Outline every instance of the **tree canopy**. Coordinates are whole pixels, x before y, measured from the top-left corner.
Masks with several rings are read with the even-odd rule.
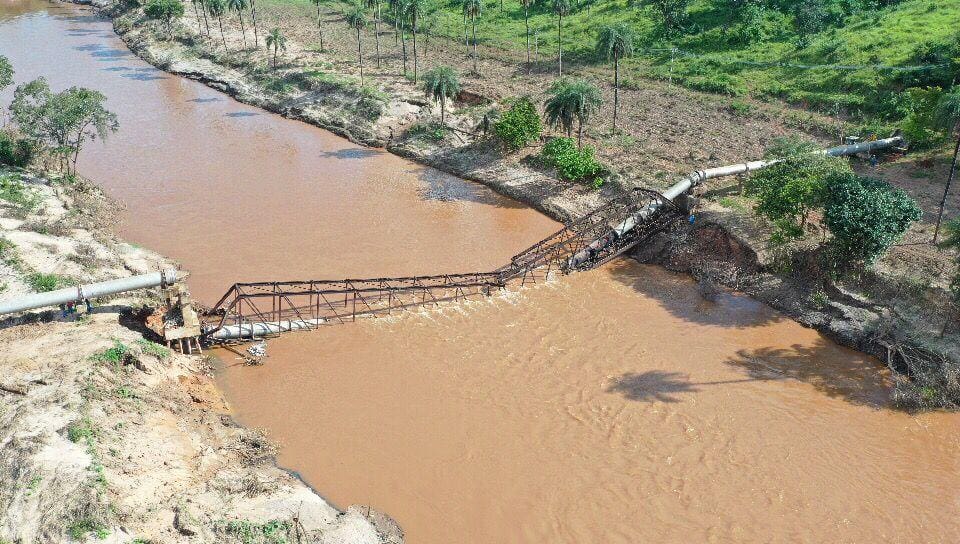
[[[0,54],[0,90],[8,86],[13,83],[14,70],[8,59],[4,56]]]
[[[27,137],[44,146],[61,158],[61,164],[73,165],[74,172],[79,153],[86,142],[97,138],[104,139],[119,128],[116,115],[105,108],[106,97],[98,91],[77,87],[72,87],[58,93],[53,92],[43,77],[16,88],[10,109],[14,120]]]
[[[144,8],[144,12],[149,18],[154,19],[163,20],[167,26],[168,32],[172,32],[172,20],[181,17],[184,13],[185,9],[183,3],[179,0],[150,0]]]
[[[602,103],[602,99],[599,89],[593,84],[584,80],[575,80],[561,79],[554,82],[548,91],[549,97],[545,103],[545,113],[549,124],[563,129],[569,137],[575,120],[578,125],[578,144],[582,144],[582,128],[597,111]]]
[[[445,107],[447,99],[454,99],[459,93],[461,88],[458,77],[454,69],[448,66],[439,66],[424,74],[424,91],[427,96],[441,104],[441,123],[445,123]]]

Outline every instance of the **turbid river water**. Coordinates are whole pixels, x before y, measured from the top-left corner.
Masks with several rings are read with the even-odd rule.
[[[909,415],[887,408],[888,380],[878,362],[837,346],[758,303],[730,294],[711,304],[700,299],[689,278],[622,261],[595,271],[465,304],[290,336],[271,342],[265,367],[243,367],[227,356],[220,380],[241,422],[265,428],[283,447],[280,460],[337,505],[367,503],[396,517],[413,544],[517,542],[956,542],[960,535],[960,417],[947,414]],[[128,205],[121,234],[181,261],[193,274],[189,283],[197,296],[208,303],[237,280],[329,278],[465,271],[492,268],[556,227],[555,223],[486,189],[382,153],[357,147],[325,132],[244,106],[202,86],[159,72],[133,57],[113,35],[108,24],[75,7],[4,0],[0,5],[0,53],[12,58],[19,82],[43,74],[57,88],[82,84],[104,91],[123,128],[108,141],[85,150],[79,169]]]

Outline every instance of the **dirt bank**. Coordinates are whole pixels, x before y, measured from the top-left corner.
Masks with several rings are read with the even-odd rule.
[[[0,333],[0,443],[0,542],[64,542],[102,539],[109,542],[280,542],[284,541],[377,543],[402,541],[402,534],[387,517],[365,508],[335,509],[295,477],[274,465],[274,449],[259,432],[234,425],[224,400],[209,377],[209,362],[203,357],[177,354],[151,342],[135,317],[142,305],[151,304],[151,292],[99,301],[92,312],[63,316],[56,310],[4,321]],[[53,180],[22,171],[0,171],[5,196],[0,202],[0,299],[35,290],[145,272],[175,265],[159,255],[114,238],[104,218],[115,216],[116,205],[86,181]]]

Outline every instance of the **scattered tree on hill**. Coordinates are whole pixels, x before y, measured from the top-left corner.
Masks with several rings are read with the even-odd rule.
[[[439,101],[441,108],[441,124],[445,126],[445,112],[447,99],[453,99],[460,93],[460,84],[456,72],[451,68],[447,66],[439,66],[425,73],[424,82],[424,91],[426,95],[435,101]]]
[[[463,13],[470,18],[472,25],[473,59],[473,69],[474,73],[478,73],[477,62],[477,56],[476,19],[481,16],[482,10],[482,0],[463,0]]]
[[[899,240],[912,223],[920,219],[922,213],[916,203],[903,191],[882,180],[864,177],[849,172],[844,174],[831,176],[827,179],[824,206],[824,222],[833,237],[830,243],[834,265],[864,264],[870,265],[878,258],[895,242]]]
[[[310,0],[316,5],[317,11],[317,19],[316,17],[318,31],[319,35],[319,39],[320,51],[323,52],[324,48],[323,33],[321,15],[321,4],[323,0]]]
[[[255,49],[259,47],[258,26],[256,13],[256,7],[255,0],[250,0],[249,4],[251,13],[251,18],[254,30],[254,45]]]
[[[535,0],[519,0],[524,10],[525,29],[526,51],[526,55],[527,73],[529,74],[531,70],[530,37],[529,10],[534,1]]]
[[[595,85],[583,80],[570,80],[563,79],[555,81],[548,91],[551,96],[545,103],[545,111],[548,123],[556,127],[564,129],[570,138],[574,121],[577,121],[577,133],[578,147],[582,147],[582,137],[583,127],[598,110],[602,102],[600,91]]]
[[[172,23],[173,19],[183,16],[184,12],[184,6],[180,0],[150,0],[144,8],[144,12],[146,16],[152,19],[163,20],[167,28],[168,34],[172,36]]]
[[[494,125],[494,131],[498,137],[509,150],[518,150],[540,138],[543,130],[542,122],[534,104],[529,97],[521,97],[515,101],[511,107],[501,117]]]
[[[686,13],[689,0],[652,0],[650,3],[655,13],[657,14],[658,20],[666,34],[671,35],[676,33],[681,30],[686,19]]]
[[[372,9],[373,11],[375,30],[375,50],[377,65],[379,69],[381,66],[381,62],[380,41],[379,37],[380,33],[381,11],[381,4],[380,0],[366,0],[366,7]]]
[[[199,3],[201,13],[203,17],[203,21],[206,32],[206,35],[209,39],[210,33],[209,23],[207,15],[207,9],[206,5],[205,0],[195,0],[196,3]],[[201,36],[203,36],[203,32],[201,30]]]
[[[200,17],[200,12],[198,6],[198,0],[190,0],[193,7],[198,26],[198,31],[202,38],[204,31],[202,21]]]
[[[797,2],[793,9],[794,21],[794,26],[799,36],[800,44],[805,45],[809,43],[813,35],[821,31],[825,27],[828,15],[827,8],[823,0],[805,0],[801,2]]]
[[[602,28],[598,35],[596,50],[598,54],[604,56],[609,60],[613,60],[614,66],[614,104],[612,124],[613,129],[616,133],[619,102],[619,60],[633,55],[633,47],[635,38],[631,27],[624,23],[613,24]]]
[[[273,48],[273,64],[275,70],[277,67],[278,50],[286,51],[286,39],[279,27],[274,27],[268,34],[265,39],[265,42],[268,49]]]
[[[557,16],[558,26],[558,77],[562,77],[562,21],[564,16],[569,14],[571,8],[569,0],[552,0],[552,7],[553,11]]]
[[[356,34],[358,42],[358,57],[359,61],[361,85],[363,85],[363,66],[362,43],[362,36],[361,32],[367,25],[367,18],[363,7],[359,5],[355,5],[350,12],[347,13],[346,17],[347,25],[356,30]]]
[[[244,48],[247,47],[245,35],[245,29],[243,19],[243,12],[248,6],[247,0],[226,0],[227,9],[237,12],[241,28],[242,39]]]
[[[85,143],[98,137],[104,139],[118,128],[117,116],[104,107],[106,97],[98,91],[77,87],[73,87],[58,93],[52,92],[46,80],[42,77],[16,88],[10,109],[14,120],[24,134],[38,144],[47,147],[52,153],[60,158],[61,167],[70,173],[72,164],[74,173],[79,153]]]
[[[418,23],[427,9],[427,0],[407,0],[404,7],[407,14],[410,17],[413,40],[413,55],[414,83],[418,83],[418,62],[417,43]]]
[[[949,134],[954,135],[957,139],[954,149],[951,166],[940,204],[933,241],[936,245],[940,230],[945,206],[951,185],[955,177],[960,153],[960,86],[956,86],[942,97],[938,104],[934,115],[935,123]]]
[[[210,14],[217,18],[223,44],[225,51],[227,48],[222,22],[222,17],[226,12],[227,9],[226,4],[226,0],[206,0],[207,7],[210,12]]]

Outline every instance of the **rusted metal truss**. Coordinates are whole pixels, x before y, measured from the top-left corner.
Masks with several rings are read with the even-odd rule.
[[[299,330],[355,321],[358,316],[379,317],[407,309],[466,299],[478,295],[488,295],[514,281],[522,285],[544,278],[554,271],[565,273],[596,267],[625,252],[681,216],[674,205],[658,193],[639,188],[632,193],[617,199],[572,222],[553,234],[514,256],[508,264],[492,272],[388,278],[235,283],[213,307],[204,313],[204,334],[208,340],[216,340],[216,332],[229,327],[243,339],[288,330]],[[623,237],[618,237],[573,270],[568,266],[569,258],[603,236],[612,236],[611,227],[655,201],[664,204],[656,214]]]

